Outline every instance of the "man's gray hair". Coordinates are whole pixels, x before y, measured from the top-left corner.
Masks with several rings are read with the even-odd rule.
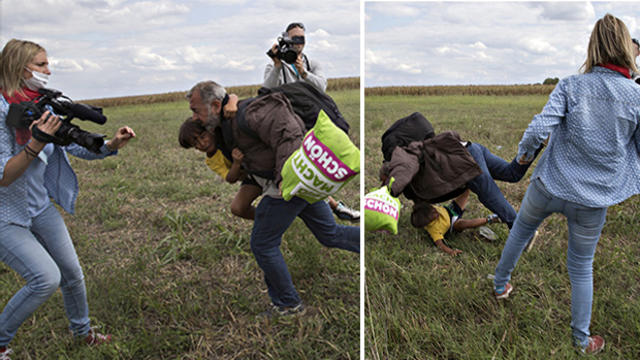
[[[213,81],[202,81],[193,86],[186,94],[186,98],[190,100],[195,90],[197,89],[204,104],[210,106],[213,101],[216,100],[222,101],[226,95],[226,91],[224,87]]]

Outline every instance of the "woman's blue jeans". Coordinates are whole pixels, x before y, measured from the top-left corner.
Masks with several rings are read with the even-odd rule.
[[[17,272],[26,280],[26,285],[17,292],[8,302],[0,315],[0,346],[6,346],[15,335],[20,325],[60,287],[63,297],[66,314],[70,322],[70,329],[76,337],[86,335],[90,329],[84,277],[73,244],[63,220],[57,209],[51,204],[44,212],[32,219],[32,226],[28,228],[0,221],[0,260]]]
[[[338,248],[359,253],[360,249],[359,235],[360,227],[337,225],[329,205],[324,200],[311,204],[300,198],[294,197],[288,201],[281,199],[264,196],[256,209],[254,224],[251,236],[251,248],[258,264],[264,273],[264,277],[272,303],[278,306],[294,306],[302,302],[293,284],[292,279],[280,249],[282,236],[289,227],[296,217],[300,217],[321,244],[328,247]]]
[[[592,264],[596,248],[606,217],[607,208],[591,208],[555,197],[548,192],[540,179],[536,178],[531,183],[527,190],[513,227],[510,232],[495,272],[494,286],[498,287],[505,286],[523,250],[543,220],[553,213],[562,213],[567,218],[569,234],[567,257],[567,265],[572,290],[571,299],[572,326],[574,340],[577,345],[584,347],[588,345],[588,339],[593,297],[593,287]]]

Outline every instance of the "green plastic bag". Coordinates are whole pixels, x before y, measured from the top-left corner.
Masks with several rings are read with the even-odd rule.
[[[323,200],[339,191],[349,180],[359,173],[360,165],[360,151],[351,141],[346,133],[336,126],[324,112],[320,111],[317,121],[313,128],[308,131],[303,140],[302,146],[288,158],[281,171],[282,181],[281,185],[282,195],[285,200],[290,200],[294,195],[311,203]]]
[[[389,193],[388,186],[384,186],[365,195],[364,200],[364,205],[365,229],[368,231],[387,231],[395,235],[398,233],[398,221],[401,204],[399,198],[393,196]],[[394,180],[392,177],[389,187]]]

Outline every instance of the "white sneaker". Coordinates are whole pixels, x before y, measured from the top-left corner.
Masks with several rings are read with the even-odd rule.
[[[360,212],[347,206],[342,202],[339,202],[337,206],[333,211],[334,213],[339,219],[346,220],[353,222],[359,221],[360,217]]]

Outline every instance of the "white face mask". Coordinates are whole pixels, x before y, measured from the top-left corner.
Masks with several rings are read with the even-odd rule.
[[[36,91],[47,86],[49,75],[35,71],[36,70],[31,70],[27,68],[26,70],[31,72],[32,76],[31,78],[24,80],[25,85],[30,89]]]

